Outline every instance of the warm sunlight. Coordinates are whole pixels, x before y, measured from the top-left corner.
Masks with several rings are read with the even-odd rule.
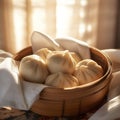
[[[58,5],[71,5],[75,4],[75,0],[57,0]]]
[[[92,25],[90,24],[88,24],[87,29],[88,32],[91,32],[92,30]]]
[[[61,0],[62,1],[58,0],[57,0],[56,17],[56,23],[57,21],[56,28],[56,32],[57,30],[56,36],[65,35],[71,34],[72,31],[76,31],[76,29],[78,29],[79,39],[83,39],[84,35],[85,37],[86,32],[90,32],[92,29],[92,25],[89,24],[87,28],[86,29],[86,24],[88,23],[84,23],[84,22],[86,18],[86,14],[85,7],[87,6],[88,2],[87,0],[81,0],[77,7],[79,6],[79,11],[75,11],[74,9],[74,5],[78,3],[75,2],[75,0],[65,0],[67,1]],[[76,17],[73,19],[70,18],[74,15]],[[78,19],[81,19],[79,21],[78,23]],[[71,31],[68,30],[72,29],[71,30]],[[73,36],[75,34],[74,32]],[[79,17],[80,15],[80,18]],[[77,35],[77,32],[76,33]]]
[[[86,30],[86,26],[85,23],[81,23],[79,26],[79,32],[81,37],[85,34]]]
[[[117,1],[106,3],[108,2],[102,2],[99,0],[44,0],[1,0],[0,4],[1,6],[1,23],[5,23],[1,25],[1,38],[2,42],[1,42],[0,46],[13,53],[14,53],[20,50],[29,45],[30,45],[31,41],[31,36],[34,30],[35,31],[39,31],[49,35],[53,38],[66,36],[71,37],[82,40],[88,43],[93,46],[103,49],[103,48],[107,48],[115,46],[119,46],[119,41],[117,40],[117,44],[114,39],[117,39],[120,37],[115,37],[117,33],[115,31],[118,26],[116,26],[116,22],[119,17],[115,17],[118,15],[117,12],[118,7],[116,7],[117,3]],[[7,44],[10,40],[11,41],[11,45]]]
[[[19,3],[17,0],[13,0],[14,9],[13,10],[14,26],[14,30],[15,34],[14,36],[16,40],[15,42],[17,51],[24,47],[27,43],[29,39],[30,42],[30,38],[33,31],[39,31],[44,32],[48,34],[52,37],[55,38],[55,37],[68,36],[74,37],[81,40],[93,43],[95,43],[95,37],[97,37],[93,33],[97,32],[95,30],[97,25],[95,20],[94,20],[90,18],[92,14],[90,13],[88,16],[88,11],[89,9],[88,4],[88,0],[82,0],[78,1],[72,0],[59,0],[51,1],[46,2],[42,0],[40,0],[41,2],[36,1],[38,0],[30,0],[29,6],[30,4],[31,8],[30,10],[29,8],[24,1],[25,0],[21,0]],[[26,10],[27,8],[30,12],[31,13],[26,16]],[[26,31],[28,32],[27,36],[25,35]],[[24,23],[27,22],[27,24]]]
[[[12,108],[10,107],[2,107],[8,110],[12,110]]]
[[[71,8],[66,6],[62,6],[58,5],[56,9],[57,13],[56,14],[56,32],[57,30],[56,36],[63,35],[67,34],[68,32],[68,30],[70,26],[71,20],[70,19],[72,15],[72,12]]]
[[[25,8],[24,0],[21,0],[21,2],[19,1],[18,3],[18,0],[13,0],[14,9],[13,10],[13,19],[14,27],[14,31],[15,35],[14,33],[15,43],[14,42],[16,49],[16,51],[18,51],[23,47],[26,40],[24,40],[26,29],[24,25],[26,23],[24,23],[26,20],[25,14],[26,14],[24,10]],[[23,44],[21,44],[22,41]]]
[[[80,0],[81,7],[82,6],[86,6],[88,4],[88,0]]]
[[[41,9],[37,8],[35,8],[32,12],[32,27],[31,25],[32,29],[34,29],[40,31],[41,30],[45,31],[46,25],[44,21],[45,21],[45,11]],[[39,20],[41,23],[42,24],[39,24]],[[40,12],[41,15],[39,15]]]
[[[82,8],[79,13],[79,14],[81,18],[85,18],[85,12]]]
[[[106,110],[111,111],[119,106],[120,106],[120,96],[118,96],[109,101],[108,108],[108,109]]]

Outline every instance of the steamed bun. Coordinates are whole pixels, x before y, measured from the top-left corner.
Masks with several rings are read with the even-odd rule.
[[[61,72],[57,72],[59,73],[56,73],[49,75],[45,81],[46,86],[47,85],[56,87],[61,88],[68,88],[76,86],[80,85],[79,84],[78,79],[72,75],[70,74],[66,74]]]
[[[47,59],[47,64],[48,68],[51,73],[55,73],[60,72],[72,74],[74,71],[75,65],[75,61],[68,50],[64,50],[66,51],[53,51],[52,53],[48,54]]]
[[[47,55],[52,52],[52,51],[47,48],[42,48],[38,50],[33,54],[35,54],[39,56],[45,61],[46,61]]]
[[[75,65],[76,64],[83,59],[81,57],[78,53],[74,52],[70,52],[71,55],[75,61]]]
[[[74,73],[74,75],[79,81],[82,85],[83,84],[91,82],[98,79],[103,76],[103,71],[102,67],[93,60],[91,59],[85,59],[81,61],[76,65]]]
[[[21,61],[19,67],[19,72],[21,76],[22,76],[24,80],[32,82],[40,83],[44,83],[45,80],[48,75],[48,72],[47,67],[45,63],[42,58],[37,55],[32,54],[34,55],[25,56]]]

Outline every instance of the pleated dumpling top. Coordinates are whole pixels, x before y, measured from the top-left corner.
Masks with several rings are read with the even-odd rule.
[[[59,72],[57,73],[56,73],[49,75],[45,81],[45,84],[49,86],[53,86],[59,88],[69,88],[74,87],[79,85],[78,79],[75,77],[73,75],[60,72]]]
[[[76,61],[75,60],[72,56],[68,50],[64,50],[66,51],[53,51],[52,53],[48,54],[47,58],[46,62],[47,60],[47,65],[50,72],[53,73],[61,72],[71,74],[74,72],[75,65]]]
[[[76,65],[74,73],[74,75],[79,81],[80,84],[85,84],[96,80],[103,76],[103,69],[102,68],[98,63],[91,59],[85,59],[81,61]]]

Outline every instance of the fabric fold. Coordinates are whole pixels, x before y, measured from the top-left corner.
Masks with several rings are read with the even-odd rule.
[[[91,116],[88,120],[119,120],[120,118],[120,95],[112,99],[102,106],[96,113]]]
[[[12,58],[6,58],[0,65],[0,91],[3,91],[1,92],[0,93],[0,105],[1,107],[6,106],[12,107],[14,108],[25,109],[27,108],[23,94],[23,91],[21,86],[21,82],[19,78],[17,64]]]
[[[46,85],[34,83],[28,82],[23,80],[22,83],[23,90],[24,96],[26,103],[27,107],[26,110],[29,110],[34,102],[38,99],[39,99],[40,93],[45,87],[48,87]]]
[[[63,50],[63,48],[52,38],[44,33],[39,32],[35,31],[32,33],[31,40],[31,41],[33,52],[33,53],[40,49],[41,48],[47,48],[51,50]]]
[[[90,46],[85,42],[71,37],[65,37],[63,38],[56,38],[55,40],[58,44],[59,42],[59,45],[63,47],[63,48],[73,52],[77,52],[82,58],[82,59],[91,58],[90,53],[90,48],[89,50]]]

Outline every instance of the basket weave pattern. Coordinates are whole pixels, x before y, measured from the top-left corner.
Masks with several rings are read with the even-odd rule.
[[[92,84],[87,84],[82,86],[78,86],[70,89],[65,89],[50,87],[45,88],[40,94],[39,99],[40,100],[35,101],[31,108],[32,111],[39,114],[49,116],[76,116],[94,109],[100,105],[106,96],[108,91],[110,81],[112,77],[111,71],[111,67],[110,62],[104,54],[99,50],[95,48],[92,47],[90,48],[91,58],[94,60],[99,64],[102,66],[104,73],[103,77],[96,81],[91,83]],[[21,59],[27,55],[33,54],[32,53],[32,47],[30,46],[21,51],[15,55],[14,59],[20,61]]]

